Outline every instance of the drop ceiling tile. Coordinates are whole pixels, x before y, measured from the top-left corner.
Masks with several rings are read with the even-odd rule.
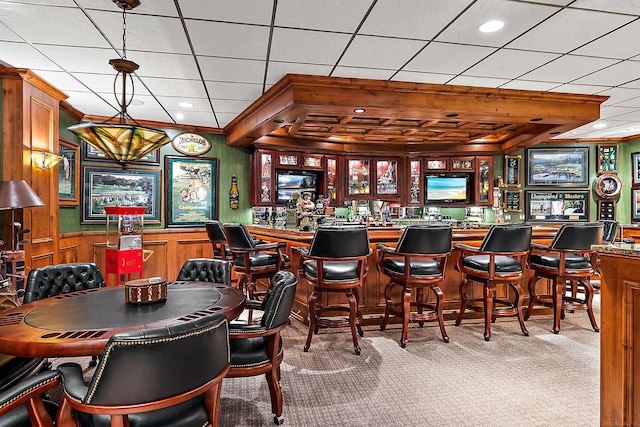
[[[185,113],[191,111],[211,111],[211,107],[208,99],[203,97],[204,98],[190,98],[182,96],[161,96],[157,99],[165,108],[171,112],[175,112],[179,111]],[[183,102],[187,102],[193,105],[191,107],[181,107],[179,104]]]
[[[32,69],[35,73],[56,88],[66,93],[70,91],[90,92],[89,88],[85,86],[70,74],[62,71],[53,71]],[[115,75],[111,77],[115,77]]]
[[[211,98],[226,99],[247,100],[254,101],[262,95],[262,85],[230,82],[211,82],[207,81],[206,84]]]
[[[567,53],[587,43],[593,39],[603,35],[633,20],[633,17],[592,11],[569,9],[564,9],[523,35],[506,46],[510,48],[551,52]]]
[[[393,70],[366,68],[348,67],[342,66],[338,66],[331,75],[334,77],[361,78],[365,78],[382,80],[386,80],[390,79],[394,72]]]
[[[22,42],[24,43],[22,39],[18,36],[3,23],[3,19],[1,17],[0,19],[0,42],[5,42],[9,41],[14,42]],[[2,11],[1,7],[0,6],[0,11]]]
[[[89,20],[85,16],[80,9],[64,7],[51,7],[33,4],[29,5],[25,4],[20,8],[9,10],[2,10],[0,21],[7,27],[19,35],[26,41],[30,43],[43,43],[73,46],[102,47],[108,47],[106,40]],[[37,16],[37,24],[34,26],[34,16]]]
[[[275,21],[275,26],[295,28],[306,28],[310,29],[351,33],[355,32],[365,15],[371,4],[371,0],[351,0],[346,2],[343,0],[316,0],[312,1],[290,0],[279,0]]]
[[[261,84],[264,78],[264,73],[265,61],[222,58],[199,56],[198,59],[204,79],[212,81],[236,81],[246,83],[256,83]]]
[[[167,96],[192,98],[204,97],[205,93],[203,83],[199,80],[176,79],[156,78],[146,77],[142,79],[151,92],[158,97]]]
[[[631,23],[587,44],[574,51],[575,54],[590,56],[601,56],[609,58],[622,59],[627,59],[640,54],[640,20]]]
[[[614,1],[606,0],[577,0],[571,5],[572,7],[596,10],[602,10],[607,11],[627,14],[640,15],[640,3],[634,0],[618,0]]]
[[[214,99],[212,101],[216,113],[231,113],[238,114],[246,109],[250,104],[251,106],[252,101],[242,100],[215,99]]]
[[[567,83],[577,79],[583,76],[614,64],[618,61],[614,60],[601,58],[595,58],[572,55],[565,55],[532,71],[523,75],[522,78],[527,80],[563,83]]]
[[[173,113],[172,114],[173,119],[178,123],[184,124],[188,124],[197,123],[202,126],[217,127],[218,125],[212,111],[191,111],[189,112],[183,112],[185,118],[179,119],[175,116],[177,115]]]
[[[0,11],[16,9],[24,8],[25,5],[30,6],[35,2],[32,0],[2,0],[0,3]],[[43,5],[54,6],[64,6],[71,7],[75,6],[75,2],[72,0],[39,0],[38,3]]]
[[[504,79],[482,77],[466,76],[457,76],[448,83],[453,85],[470,86],[477,86],[484,87],[497,88],[502,86],[510,80]]]
[[[143,76],[164,78],[187,79],[201,79],[196,68],[194,59],[191,55],[171,54],[166,54],[142,52],[136,52],[128,55],[130,59],[135,60],[140,66],[139,70],[136,72],[139,76]]]
[[[264,60],[266,56],[269,37],[269,28],[262,26],[222,23],[199,21],[189,19],[185,21],[196,55],[217,56],[235,58]]]
[[[333,65],[337,62],[344,50],[347,46],[351,37],[349,34],[330,33],[317,31],[311,31],[287,29],[275,28],[273,34],[273,38],[269,58],[272,60],[286,62],[298,62],[312,64]],[[315,47],[309,50],[309,46]]]
[[[180,7],[185,18],[189,18],[205,20],[220,21],[266,25],[270,25],[273,5],[271,1],[257,0],[179,0]]]
[[[112,49],[46,45],[36,45],[35,47],[39,50],[47,57],[67,71],[71,72],[92,73],[111,74],[115,75],[115,71],[109,63],[110,59],[117,57]]]
[[[437,37],[436,41],[440,41],[498,47],[503,46],[523,32],[532,27],[558,10],[558,7],[527,3],[493,0],[482,0],[475,3]],[[502,30],[492,33],[481,33],[477,27],[490,20],[502,20],[505,24]]]
[[[25,43],[8,42],[0,41],[0,61],[17,68],[22,68],[55,71],[62,70],[59,66],[44,56],[36,49],[30,45]]]
[[[421,83],[444,84],[451,80],[456,75],[446,74],[426,73],[406,71],[400,71],[390,80],[397,81],[414,82]]]
[[[636,61],[623,61],[574,81],[574,83],[592,85],[615,86],[621,85],[636,79],[640,76],[640,62]]]
[[[482,76],[504,78],[515,78],[543,65],[559,57],[559,54],[554,54],[538,52],[501,49],[464,72],[465,75]]]
[[[328,76],[333,67],[328,65],[309,64],[284,62],[273,61],[269,61],[267,73],[267,84],[272,85],[281,79],[285,74],[306,74]]]
[[[601,112],[600,117],[604,120],[615,118],[619,116],[622,116],[631,112],[637,111],[637,109],[630,107],[609,106],[601,107]]]
[[[547,82],[533,81],[529,80],[515,79],[517,80],[512,80],[499,87],[504,88],[522,90],[548,91],[558,86],[558,83]]]
[[[403,65],[420,49],[424,46],[424,42],[418,41],[394,39],[369,36],[356,36],[339,63],[340,66],[348,66],[393,69],[398,69]]]
[[[434,73],[453,74],[458,75],[495,51],[496,49],[487,47],[473,46],[445,43],[432,42],[412,59],[403,70],[406,71],[412,71]]]
[[[632,100],[636,100],[635,102],[639,108],[640,104],[637,104],[639,98],[640,100],[640,89],[636,89],[624,88],[620,87],[616,88],[607,89],[597,93],[598,95],[609,96],[609,99],[605,101],[602,105],[608,106],[609,105],[616,105],[620,103]]]
[[[550,90],[551,92],[564,93],[587,94],[598,94],[607,88],[606,87],[600,86],[596,86],[573,84],[563,84],[565,85],[560,85]]]
[[[147,1],[141,1],[141,5],[130,11],[127,12],[128,15],[141,14],[171,16],[177,16],[177,11],[173,0],[145,0]],[[118,12],[121,17],[122,11],[112,1],[102,0],[76,0],[80,6],[89,9],[105,10]]]
[[[469,5],[474,2],[468,0],[452,0],[435,2],[430,0],[413,0],[410,7],[398,7],[398,2],[385,0],[386,1],[378,1],[361,28],[358,34],[429,40],[433,38],[452,20]]]
[[[219,113],[221,114],[216,113],[216,117],[217,117],[220,128],[223,128],[229,124],[237,115],[238,114],[228,113]]]

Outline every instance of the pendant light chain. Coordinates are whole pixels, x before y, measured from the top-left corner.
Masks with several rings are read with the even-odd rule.
[[[126,10],[127,9],[123,8],[123,33],[122,37],[123,47],[123,58],[127,60],[126,49]]]

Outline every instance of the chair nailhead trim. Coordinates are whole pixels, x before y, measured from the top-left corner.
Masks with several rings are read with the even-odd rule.
[[[44,380],[37,383],[15,396],[12,396],[9,400],[5,401],[0,404],[0,409],[3,409],[12,404],[12,403],[42,386],[52,382],[58,381],[60,374]]]

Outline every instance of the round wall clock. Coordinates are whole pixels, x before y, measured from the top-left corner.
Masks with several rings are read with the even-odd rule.
[[[598,177],[594,183],[594,190],[599,197],[606,199],[610,199],[615,197],[619,195],[622,189],[622,183],[619,177],[616,175],[605,174]]]
[[[201,155],[209,151],[211,147],[211,142],[203,136],[192,133],[182,133],[175,136],[172,140],[172,145],[175,150],[182,154],[190,156],[196,156]]]

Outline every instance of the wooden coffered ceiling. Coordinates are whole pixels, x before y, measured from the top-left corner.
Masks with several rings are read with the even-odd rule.
[[[224,128],[230,146],[275,145],[301,148],[339,150],[347,152],[366,152],[435,153],[439,152],[508,153],[546,141],[553,137],[598,119],[601,105],[608,97],[602,96],[429,84],[288,74]],[[358,114],[357,109],[365,109]]]

